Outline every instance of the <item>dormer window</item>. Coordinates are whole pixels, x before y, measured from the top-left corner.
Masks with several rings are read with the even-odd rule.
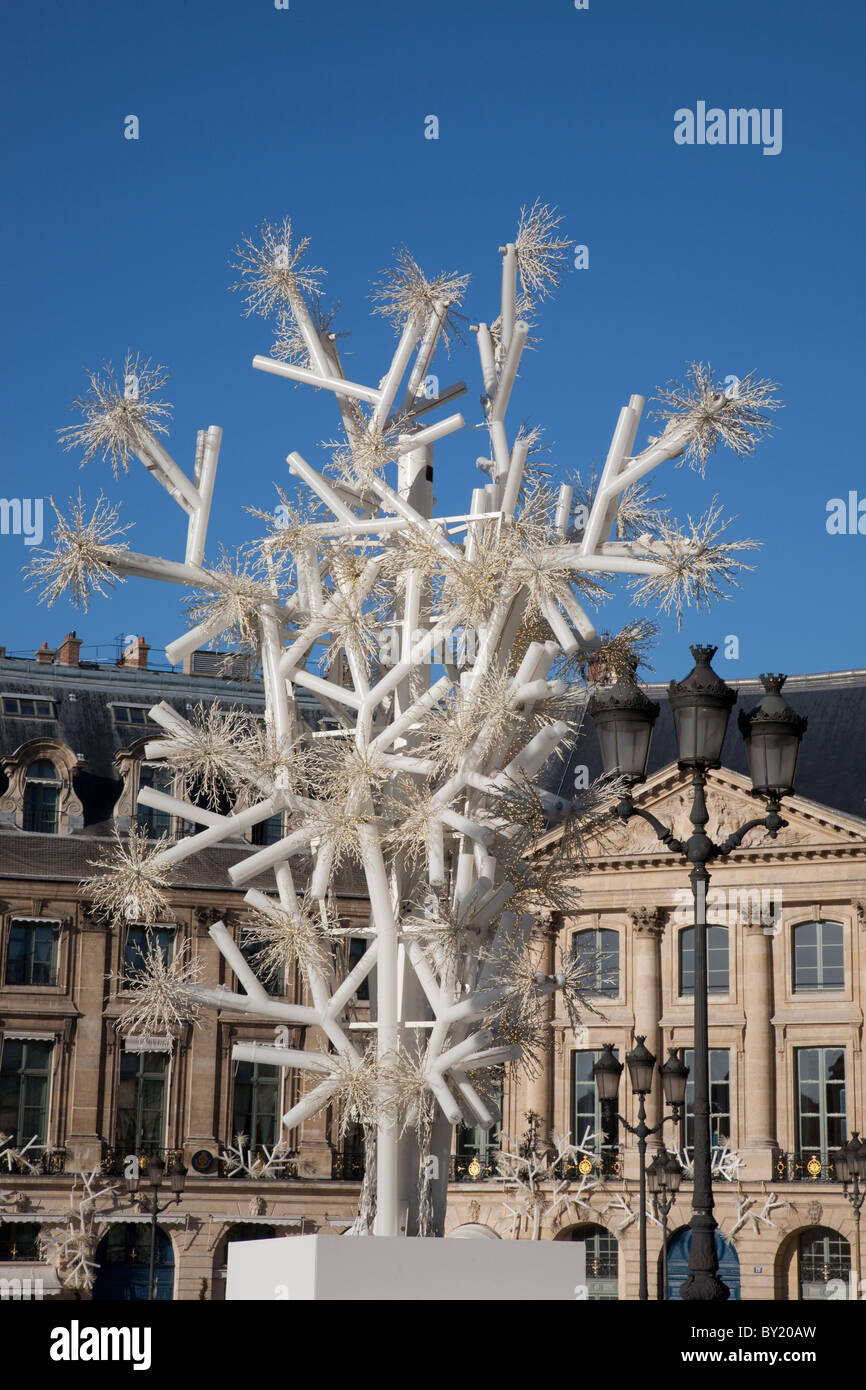
[[[47,759],[38,759],[30,764],[26,770],[24,791],[23,826],[25,831],[44,834],[56,834],[58,829],[58,818],[60,791],[60,776],[53,762]]]

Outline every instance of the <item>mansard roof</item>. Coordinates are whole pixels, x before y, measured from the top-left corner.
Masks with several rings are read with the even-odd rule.
[[[796,782],[797,797],[860,819],[866,819],[866,670],[789,676],[784,688],[785,697],[797,713],[808,716],[808,727],[801,745]],[[576,768],[586,766],[590,782],[602,774],[597,738],[588,716],[575,748],[565,763],[553,758],[545,771],[545,784],[552,790],[570,799],[574,789]],[[722,754],[722,767],[747,776],[744,746],[737,722],[740,709],[751,710],[760,701],[764,690],[757,679],[731,680],[725,672],[727,683],[739,693],[732,711]],[[667,699],[667,684],[645,684],[646,693],[663,706],[656,723],[648,770],[649,777],[678,760],[672,714]]]

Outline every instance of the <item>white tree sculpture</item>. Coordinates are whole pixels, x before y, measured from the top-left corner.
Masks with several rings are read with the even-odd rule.
[[[451,1127],[463,1121],[489,1127],[495,1120],[484,1079],[544,1044],[544,997],[558,989],[574,1022],[582,999],[581,970],[569,960],[552,976],[536,972],[530,939],[539,906],[565,907],[579,861],[581,832],[604,798],[597,789],[573,803],[551,796],[537,781],[546,763],[574,740],[589,687],[576,679],[603,642],[590,615],[618,575],[663,609],[704,602],[735,576],[744,542],[722,543],[718,505],[684,531],[647,501],[641,480],[664,461],[681,458],[701,470],[716,442],[746,454],[769,426],[773,384],[743,377],[734,393],[717,389],[707,368],[694,368],[690,386],[662,393],[662,434],[635,450],[644,399],[634,394],[620,412],[604,467],[575,526],[572,486],[551,487],[534,461],[538,431],[509,428],[508,411],[535,304],[555,285],[566,247],[553,212],[539,202],[523,212],[515,240],[502,249],[501,300],[495,321],[475,324],[488,451],[477,462],[485,477],[463,514],[433,517],[433,444],[467,426],[461,413],[424,424],[425,414],[463,394],[463,384],[439,391],[429,372],[438,340],[460,335],[457,308],[468,277],[445,274],[428,280],[407,251],[377,288],[377,310],[395,323],[399,342],[381,380],[370,386],[346,378],[317,283],[287,220],[242,243],[236,261],[247,312],[276,315],[274,355],[254,357],[255,369],[334,395],[344,433],[321,470],[296,451],[287,456],[298,495],[283,498],[266,534],[237,557],[205,561],[205,543],[222,433],[215,425],[199,433],[192,479],[156,439],[164,430],[163,371],[128,357],[122,385],[97,374],[81,403],[85,421],[64,434],[88,459],[101,449],[118,472],[135,455],[189,518],[182,561],[132,552],[103,497],[89,519],[80,497],[32,568],[49,601],[67,589],[80,604],[128,575],[159,579],[193,591],[191,628],[166,648],[172,663],[210,642],[247,651],[261,670],[266,701],[265,725],[223,709],[185,719],[165,703],[150,712],[165,733],[145,751],[183,774],[190,794],[178,798],[144,787],[138,801],[202,827],[174,844],[124,839],[88,886],[97,909],[118,920],[159,921],[175,866],[209,846],[228,843],[245,854],[227,873],[234,888],[270,878],[274,893],[250,886],[245,898],[269,968],[298,963],[309,1002],[293,1004],[270,996],[222,922],[209,930],[244,992],[215,989],[154,969],[137,1006],[152,1028],[161,1009],[169,1032],[182,1012],[206,1006],[321,1030],[317,1050],[238,1042],[233,1056],[300,1070],[313,1083],[282,1119],[289,1132],[325,1106],[365,1128],[371,1141],[362,1207],[380,1235],[441,1233]],[[365,954],[350,968],[330,900],[342,863],[352,858],[363,870],[370,907]],[[313,733],[298,716],[297,690],[316,696],[338,727]],[[556,818],[568,829],[554,860],[532,863],[534,842]],[[239,837],[278,813],[287,819],[279,842],[255,849]],[[615,664],[647,631],[635,623],[602,651]],[[359,1021],[352,1002],[364,980],[370,980],[370,1021]],[[219,789],[229,790],[234,810],[220,803]]]

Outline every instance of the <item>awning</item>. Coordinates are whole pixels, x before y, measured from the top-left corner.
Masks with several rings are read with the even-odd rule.
[[[151,1214],[126,1213],[122,1212],[98,1213],[98,1221],[110,1224],[149,1224],[153,1221]],[[186,1225],[187,1217],[183,1215],[165,1215],[159,1214],[157,1225]]]
[[[58,1036],[56,1031],[40,1031],[23,1028],[4,1028],[1,1035],[8,1040],[26,1040],[56,1042]]]
[[[55,1269],[49,1264],[16,1261],[0,1265],[0,1299],[16,1298],[19,1294],[27,1300],[55,1295],[61,1292],[61,1285]]]

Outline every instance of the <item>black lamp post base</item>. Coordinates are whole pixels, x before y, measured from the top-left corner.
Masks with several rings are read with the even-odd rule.
[[[706,1270],[695,1273],[690,1273],[686,1279],[680,1287],[680,1296],[683,1301],[726,1301],[730,1296],[730,1289],[715,1275]]]

